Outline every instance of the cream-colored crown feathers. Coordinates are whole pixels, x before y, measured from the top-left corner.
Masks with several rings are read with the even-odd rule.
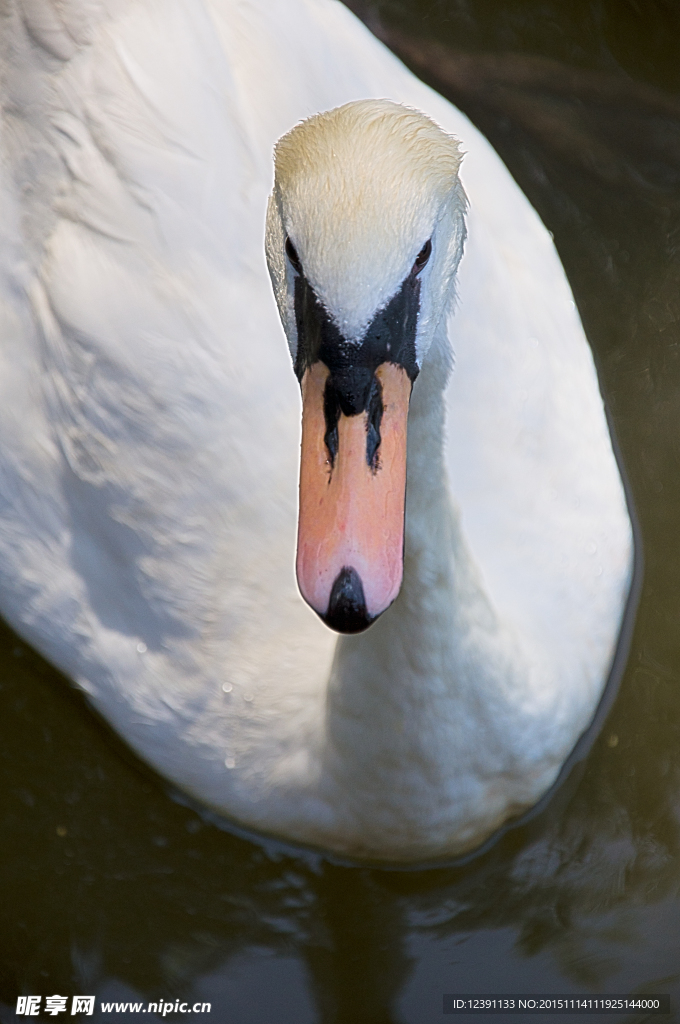
[[[459,143],[421,112],[387,100],[362,100],[310,117],[282,137],[275,147],[275,181],[269,213],[267,255],[285,326],[292,328],[290,303],[280,294],[285,268],[281,248],[287,234],[297,250],[307,279],[347,340],[358,342],[375,313],[387,303],[409,273],[418,252],[430,237],[433,241],[432,275],[441,278],[434,291],[447,290],[460,257],[464,235],[463,216],[466,201],[458,177],[461,155]],[[420,309],[428,320],[431,310]]]

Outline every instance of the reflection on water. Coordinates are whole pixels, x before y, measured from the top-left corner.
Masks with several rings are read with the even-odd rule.
[[[388,0],[359,11],[415,69],[468,113],[495,144],[556,237],[589,335],[636,504],[645,546],[646,576],[631,655],[620,695],[589,757],[540,817],[507,835],[484,856],[462,867],[410,872],[351,868],[261,847],[223,831],[168,796],[163,787],[90,712],[59,676],[5,629],[0,636],[1,819],[0,1021],[11,1021],[17,993],[94,993],[121,1001],[159,998],[213,1001],[211,1020],[287,1024],[358,1022],[419,1024],[440,1019],[444,991],[665,991],[680,996],[679,830],[680,620],[680,126],[680,77],[668,7],[651,3],[642,22],[633,3],[538,3],[430,2]]]

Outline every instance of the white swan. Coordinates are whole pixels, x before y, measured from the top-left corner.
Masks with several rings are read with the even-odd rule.
[[[0,170],[0,611],[14,627],[86,691],[94,705],[147,761],[189,793],[250,828],[354,856],[406,862],[469,850],[545,792],[594,713],[611,664],[631,575],[631,530],[590,353],[549,235],[492,150],[466,118],[409,74],[342,6],[330,0],[111,0],[13,0],[2,13],[3,111]],[[447,277],[460,258],[462,195],[452,170],[452,143],[433,127],[446,167],[433,175],[394,122],[414,205],[400,192],[379,196],[378,157],[364,165],[374,198],[359,245],[344,229],[357,221],[357,191],[321,224],[307,193],[295,194],[296,171],[280,171],[268,229],[269,261],[292,345],[295,268],[284,254],[286,231],[298,246],[297,261],[331,312],[356,337],[402,282],[424,242],[432,236],[432,256],[421,277],[417,376],[409,412],[405,574],[400,596],[367,632],[339,640],[301,600],[294,577],[300,398],[265,268],[263,242],[273,143],[301,118],[351,101],[384,96],[422,110],[463,143],[468,238],[456,281],[459,305],[446,325]],[[348,125],[359,118],[407,117],[395,107],[348,107]],[[448,385],[451,343],[457,356]]]

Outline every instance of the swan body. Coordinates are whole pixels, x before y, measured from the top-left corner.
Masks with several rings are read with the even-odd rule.
[[[545,792],[594,714],[611,666],[631,577],[632,532],[588,345],[550,237],[494,152],[464,116],[408,73],[341,5],[330,0],[162,0],[28,0],[8,4],[1,16],[3,95],[0,182],[0,611],[15,628],[84,690],[93,704],[143,758],[185,791],[249,828],[357,857],[404,863],[470,850]],[[374,96],[424,111],[463,145],[460,179],[467,195],[467,242],[450,227],[456,299],[433,299],[409,411],[404,583],[394,604],[363,634],[337,638],[301,600],[294,573],[301,401],[265,264],[263,240],[274,143],[302,118]],[[424,239],[381,249],[378,223],[377,259],[368,290],[347,306],[356,331],[384,301]],[[290,273],[269,222],[270,264],[284,324]],[[345,271],[331,263],[316,276],[329,297]]]

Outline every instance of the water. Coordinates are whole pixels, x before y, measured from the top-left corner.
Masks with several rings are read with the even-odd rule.
[[[142,766],[59,675],[5,628],[0,632],[0,820],[2,824],[0,927],[0,1021],[13,1021],[17,993],[95,993],[102,999],[212,1001],[211,1021],[244,1024],[424,1024],[440,1020],[443,992],[668,992],[680,1000],[680,686],[680,59],[679,10],[668,3],[470,0],[384,0],[361,12],[420,73],[466,111],[494,143],[554,234],[591,342],[636,506],[644,546],[645,576],[637,622],[619,696],[589,754],[541,815],[465,866],[424,871],[379,871],[338,865],[260,846],[221,830],[169,795],[163,782]],[[154,1015],[130,1013],[109,1019],[149,1021]]]

